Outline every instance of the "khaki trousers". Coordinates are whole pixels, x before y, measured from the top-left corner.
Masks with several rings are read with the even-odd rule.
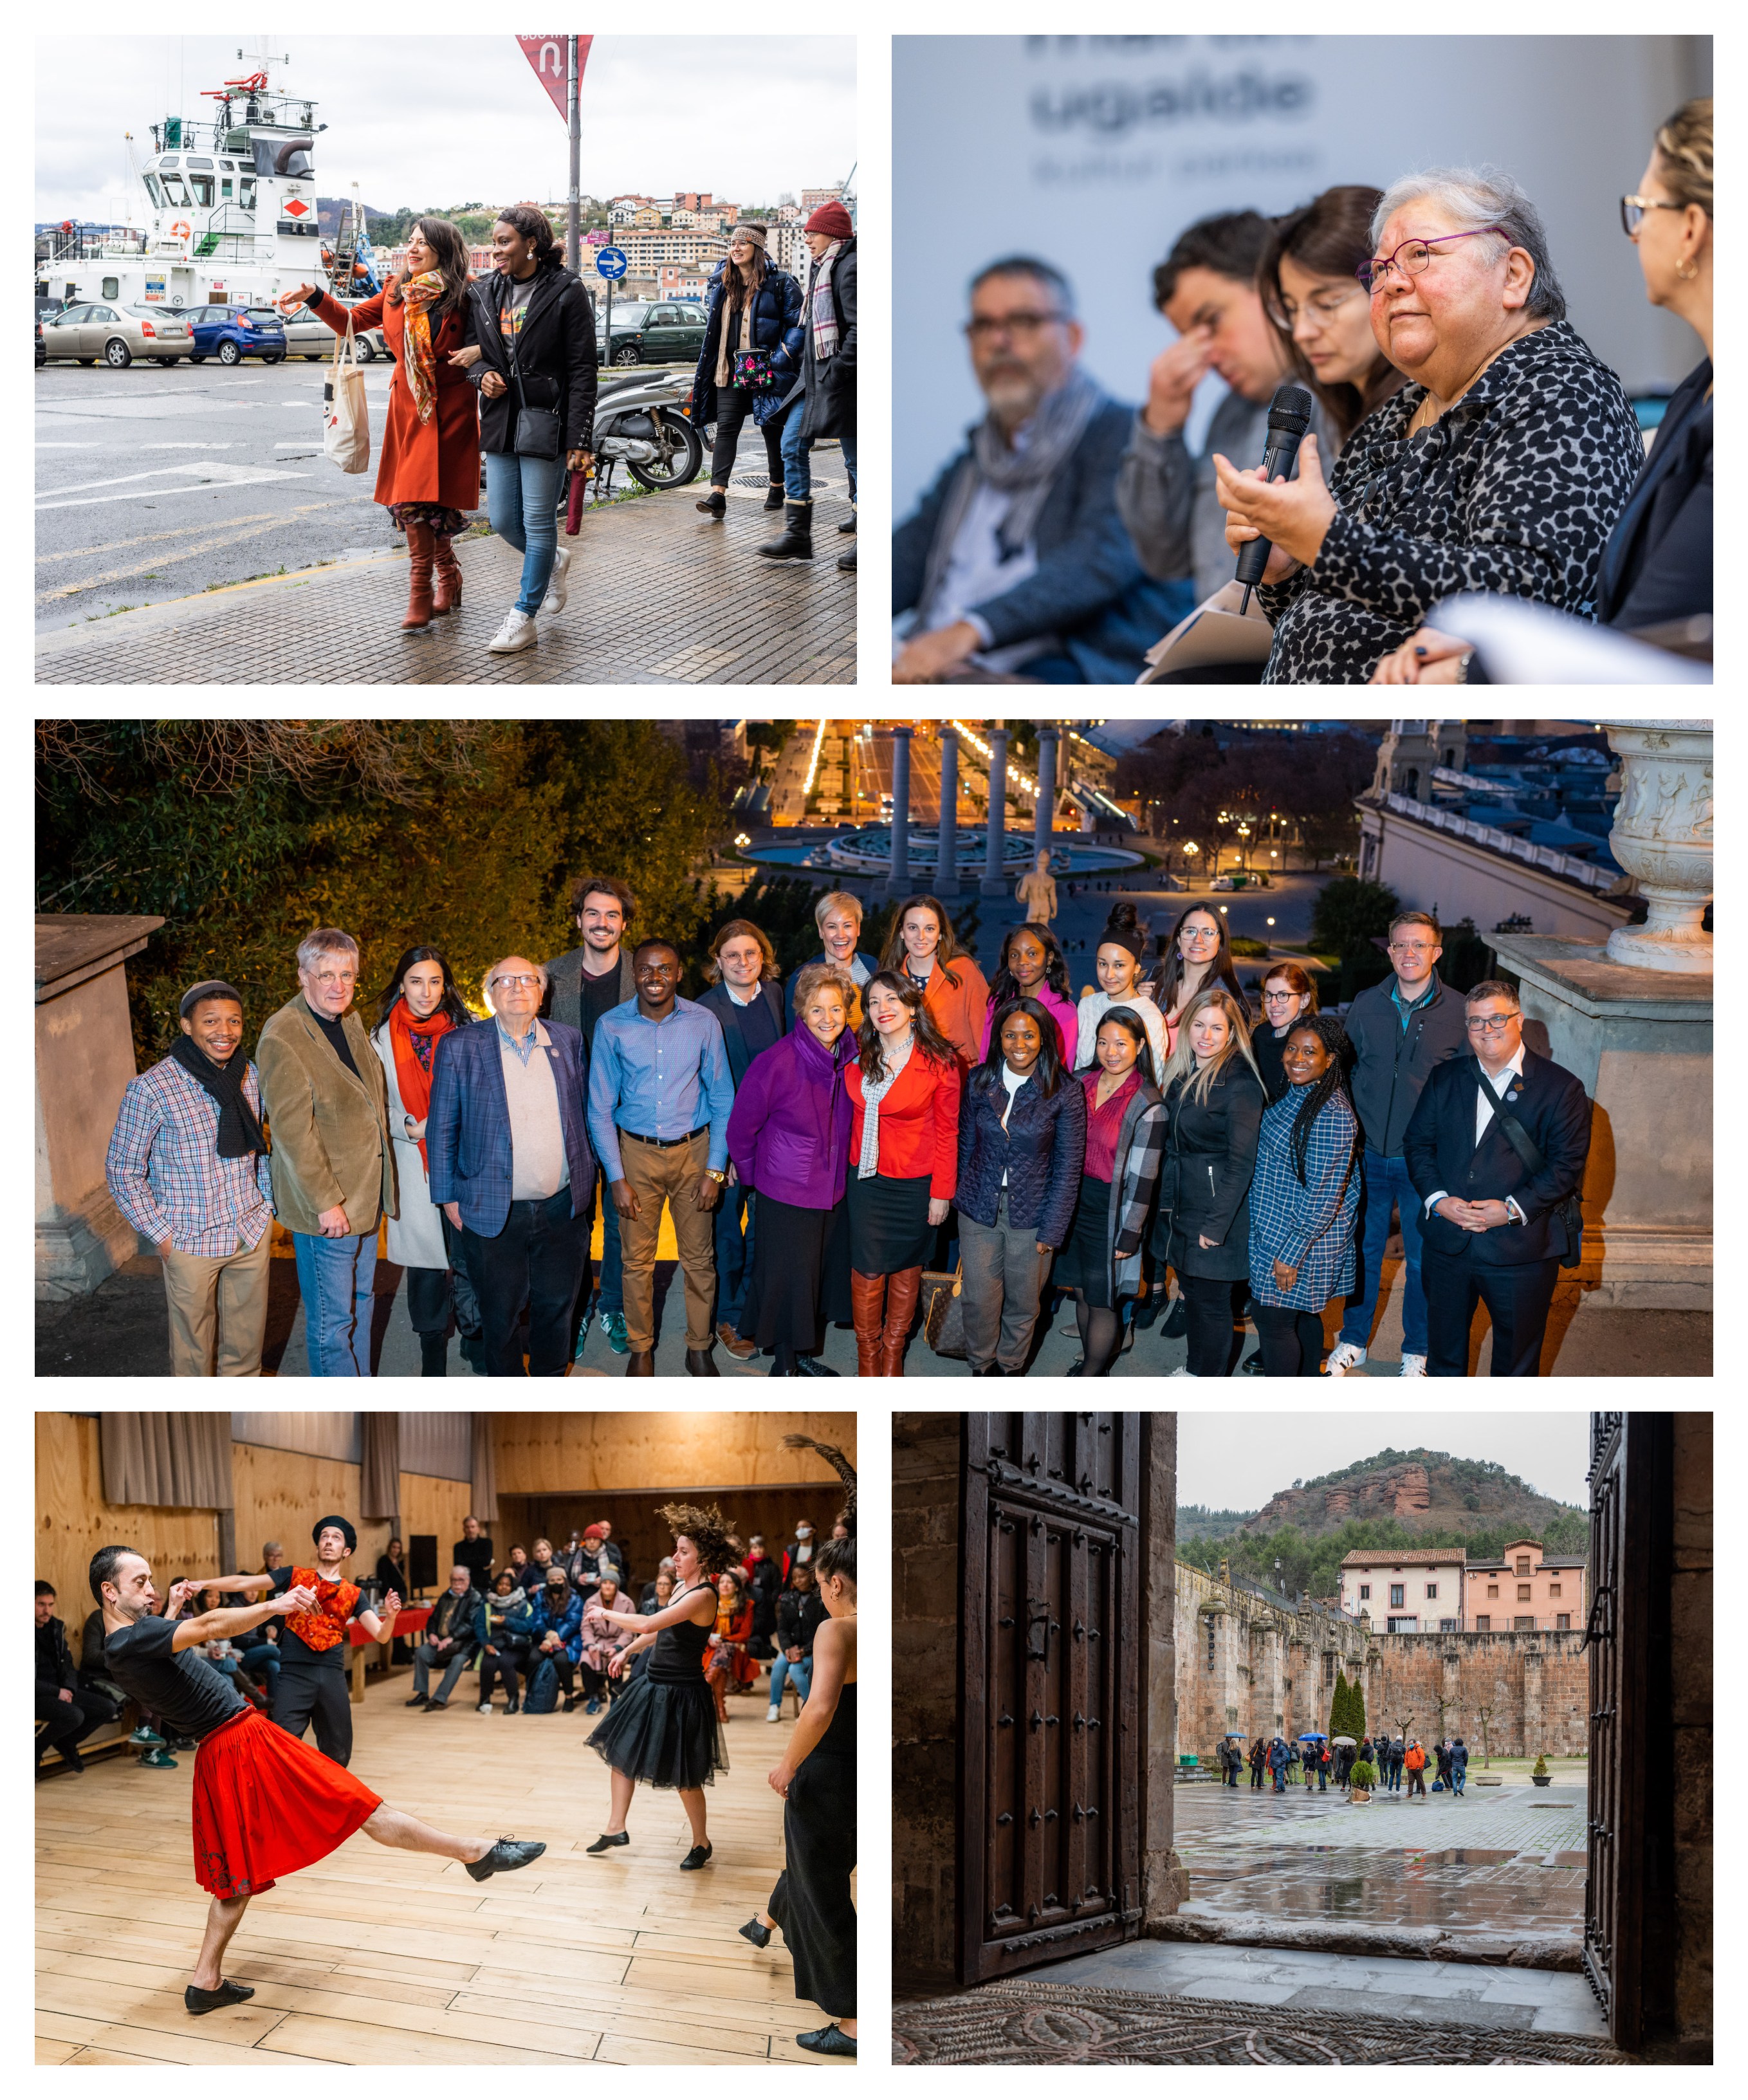
[[[208,1257],[167,1250],[161,1257],[170,1319],[170,1374],[177,1378],[259,1377],[267,1308],[271,1240],[271,1227],[252,1249],[240,1244],[230,1255]]]
[[[620,1219],[626,1337],[633,1352],[650,1351],[655,1347],[653,1276],[663,1203],[670,1208],[684,1282],[688,1349],[707,1350],[713,1340],[711,1318],[715,1284],[714,1210],[698,1211],[692,1202],[709,1161],[708,1132],[699,1132],[682,1144],[662,1148],[620,1132],[624,1175],[641,1206],[639,1216]]]

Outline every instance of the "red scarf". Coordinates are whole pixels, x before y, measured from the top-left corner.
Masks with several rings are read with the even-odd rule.
[[[428,1117],[431,1086],[431,1073],[437,1040],[455,1026],[452,1020],[440,1009],[423,1021],[413,1017],[403,995],[391,1010],[390,1026],[397,1084],[404,1110],[422,1125]],[[418,1140],[419,1154],[428,1175],[429,1163],[425,1139]]]
[[[292,1586],[307,1586],[316,1590],[319,1605],[315,1612],[302,1611],[287,1615],[285,1622],[311,1649],[324,1652],[345,1640],[347,1621],[352,1616],[362,1592],[356,1585],[344,1582],[336,1583],[323,1578],[317,1569],[294,1568]]]

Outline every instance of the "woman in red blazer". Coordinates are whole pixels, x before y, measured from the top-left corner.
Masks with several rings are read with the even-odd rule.
[[[956,1189],[960,1069],[953,1048],[931,1020],[922,990],[901,972],[881,969],[864,988],[859,1058],[845,1074],[853,1110],[848,1190],[853,1312],[859,1375],[898,1376],[920,1292],[922,1268],[935,1229],[945,1220]]]
[[[922,990],[930,1021],[958,1055],[966,1072],[982,1061],[984,1031],[988,1017],[990,987],[975,959],[958,946],[946,907],[934,896],[919,895],[906,899],[895,914],[881,959],[882,969],[900,973]]]
[[[411,576],[409,604],[402,629],[417,631],[460,604],[461,575],[451,545],[480,501],[479,398],[466,370],[480,355],[468,319],[468,249],[460,230],[445,218],[426,217],[417,220],[408,239],[406,267],[376,296],[352,308],[307,284],[277,301],[286,311],[300,301],[338,335],[381,327],[395,360],[375,496],[407,537]]]

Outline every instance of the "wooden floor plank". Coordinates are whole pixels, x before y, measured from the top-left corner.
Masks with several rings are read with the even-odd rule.
[[[509,2068],[589,2060],[598,2037],[566,2035],[561,2049],[550,2051],[510,2042],[501,2026],[483,2046],[478,2037],[437,2030],[417,2032],[388,2031],[375,2026],[292,2014],[276,2032],[280,2047],[330,2062],[352,2066],[483,2064]],[[249,2059],[258,2066],[267,2060],[267,2052],[259,2052]]]
[[[38,2065],[64,2063],[79,2052],[81,2044],[48,2039],[39,2036],[34,2040],[34,2060]]]

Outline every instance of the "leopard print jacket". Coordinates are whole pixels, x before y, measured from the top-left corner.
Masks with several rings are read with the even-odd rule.
[[[1259,593],[1275,633],[1264,683],[1365,684],[1382,657],[1410,637],[1441,599],[1467,590],[1520,597],[1588,617],[1605,545],[1644,462],[1644,443],[1618,378],[1562,320],[1512,343],[1437,423],[1410,438],[1404,434],[1426,390],[1410,382],[1360,424],[1330,472],[1330,489],[1339,507],[1313,565]]]

